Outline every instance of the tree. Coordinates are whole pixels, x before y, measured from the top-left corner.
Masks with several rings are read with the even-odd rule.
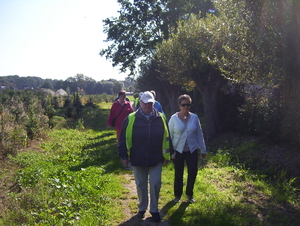
[[[53,86],[51,82],[47,80],[46,80],[41,87],[42,88],[49,89],[53,90]]]
[[[118,94],[120,90],[123,90],[124,89],[124,85],[123,82],[121,82],[114,80],[116,81],[113,81],[112,95],[113,94]]]
[[[267,131],[277,135],[274,138],[278,140],[279,131],[282,129],[282,134],[286,134],[290,131],[295,131],[295,134],[300,134],[299,126],[296,114],[291,114],[296,117],[293,123],[286,127],[287,123],[283,123],[285,121],[291,121],[291,115],[289,114],[297,105],[296,99],[299,85],[300,63],[300,43],[299,39],[300,31],[300,19],[299,15],[300,5],[300,1],[290,0],[281,0],[275,1],[255,0],[233,1],[216,1],[219,7],[223,9],[223,14],[233,22],[231,23],[239,26],[236,31],[244,30],[244,35],[236,35],[239,40],[232,40],[228,45],[227,55],[222,59],[220,67],[225,73],[229,74],[234,80],[259,85],[265,89],[268,95],[265,99],[265,103],[273,118],[271,131]],[[239,13],[233,13],[228,4],[236,4],[235,10]],[[299,141],[299,137],[295,140]],[[280,124],[283,124],[281,129]],[[299,112],[300,109],[295,111]]]
[[[173,84],[172,84],[168,81],[161,78],[158,70],[158,66],[156,62],[152,59],[148,59],[148,61],[143,61],[140,66],[140,75],[142,75],[137,78],[137,88],[142,91],[151,90],[155,90],[158,101],[161,103],[164,109],[169,105],[170,111],[171,114],[176,112],[178,110],[177,99],[181,93],[181,85]]]
[[[217,25],[223,23],[222,19],[212,15],[202,19],[192,16],[190,20],[183,21],[179,24],[177,33],[172,35],[169,39],[165,41],[158,47],[156,60],[162,69],[161,72],[163,78],[174,84],[181,84],[187,89],[192,90],[195,86],[202,95],[205,115],[206,119],[206,138],[209,139],[216,135],[221,130],[218,113],[218,93],[220,89],[226,82],[218,65],[218,59],[222,57],[224,53],[223,48],[225,44],[223,38],[224,35],[228,36],[229,32],[225,29],[221,32],[216,30],[223,28]],[[215,28],[211,30],[212,26]]]
[[[189,14],[193,13],[198,15],[200,11],[200,15],[203,16],[208,12],[208,9],[213,8],[211,1],[205,0],[200,0],[196,1],[192,0],[142,0],[138,1],[118,0],[121,6],[119,18],[108,18],[104,20],[104,31],[107,35],[106,42],[112,42],[112,44],[106,49],[101,50],[100,55],[112,60],[114,66],[121,65],[120,71],[124,72],[128,69],[131,75],[135,74],[136,66],[137,61],[141,58],[153,55],[156,45],[165,39],[168,39],[170,31],[174,30],[179,19],[182,18],[188,18]]]

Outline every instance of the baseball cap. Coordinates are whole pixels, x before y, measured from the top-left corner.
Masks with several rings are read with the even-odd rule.
[[[149,91],[145,91],[141,97],[140,100],[144,103],[154,103],[155,101],[153,94]]]

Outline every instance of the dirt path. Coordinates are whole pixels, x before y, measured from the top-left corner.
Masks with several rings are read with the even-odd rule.
[[[129,191],[127,199],[123,201],[122,205],[124,206],[124,212],[126,216],[126,217],[125,221],[120,223],[119,225],[122,226],[170,226],[169,221],[164,219],[161,222],[157,223],[152,221],[150,212],[146,211],[144,219],[139,219],[141,218],[136,217],[137,209],[137,195],[135,182],[134,177],[132,171],[127,170],[129,171],[128,172],[125,176],[126,180],[130,182],[128,183],[123,183],[123,186]],[[133,201],[134,201],[136,206],[134,210],[132,211],[129,204]],[[160,214],[163,219],[164,214],[161,210]]]

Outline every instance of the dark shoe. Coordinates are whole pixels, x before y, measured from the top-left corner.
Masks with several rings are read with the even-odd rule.
[[[191,196],[187,196],[189,204],[190,203],[195,203],[195,199]]]
[[[144,218],[145,216],[145,211],[139,211],[136,216],[139,218]]]
[[[153,221],[156,222],[160,222],[161,221],[161,217],[160,217],[159,213],[151,213]]]
[[[180,201],[180,197],[175,197],[172,201],[176,203],[178,203]]]

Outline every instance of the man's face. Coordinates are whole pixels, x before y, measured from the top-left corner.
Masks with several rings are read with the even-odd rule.
[[[142,108],[143,113],[147,115],[151,113],[153,109],[153,103],[151,102],[147,103],[143,103],[141,100],[140,104],[141,110]]]

